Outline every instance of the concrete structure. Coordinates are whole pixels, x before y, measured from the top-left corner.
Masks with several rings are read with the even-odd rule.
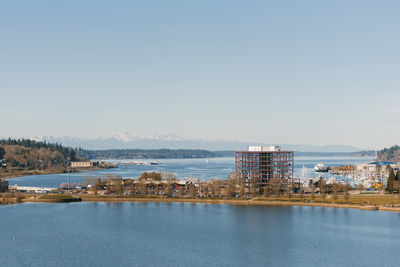
[[[281,151],[280,146],[249,146],[247,151],[235,151],[235,167],[236,175],[238,175],[243,182],[247,184],[253,182],[255,178],[258,180],[260,186],[265,186],[270,178],[276,178],[282,179],[286,181],[293,181],[294,169],[294,156],[293,151]]]

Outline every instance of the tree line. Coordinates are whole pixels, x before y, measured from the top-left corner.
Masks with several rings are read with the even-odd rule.
[[[211,158],[216,156],[216,153],[206,150],[195,150],[179,149],[175,150],[167,149],[121,149],[97,150],[92,150],[76,149],[79,156],[90,159],[154,159],[177,158],[177,159],[184,158]]]
[[[379,151],[377,151],[377,160],[386,161],[391,161],[396,162],[400,161],[400,147],[397,145],[396,145],[389,148],[385,148]]]
[[[66,147],[57,143],[55,144],[27,139],[13,139],[9,138],[0,140],[0,159],[5,162],[7,167],[34,169],[42,169],[60,167],[66,167],[69,161],[79,161],[83,159],[78,156],[76,150],[70,147]]]
[[[77,160],[77,153],[76,149],[69,147],[64,146],[58,143],[48,143],[45,141],[39,141],[28,139],[13,139],[9,138],[7,139],[1,139],[0,142],[0,147],[9,146],[19,146],[27,148],[38,149],[44,148],[49,150],[58,152],[62,154],[64,158],[74,161]],[[0,154],[1,156],[1,151]]]

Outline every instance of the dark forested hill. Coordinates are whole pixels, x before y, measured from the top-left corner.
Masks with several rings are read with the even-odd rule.
[[[396,162],[400,161],[400,147],[397,145],[396,145],[389,148],[385,148],[377,152],[377,158],[378,160],[387,161],[392,161]]]
[[[59,144],[52,144],[44,142],[40,142],[28,139],[2,139],[0,142],[0,160],[4,160],[7,164],[8,167],[15,167],[31,169],[45,169],[51,167],[65,167],[68,161],[78,161],[82,159],[77,156],[76,150],[72,148],[63,146]]]
[[[215,153],[210,151],[204,150],[191,150],[177,149],[179,150],[161,149],[148,150],[140,149],[122,149],[100,150],[85,150],[79,149],[78,154],[79,156],[91,159],[159,159],[174,158],[178,159],[183,158],[207,158],[216,157]]]

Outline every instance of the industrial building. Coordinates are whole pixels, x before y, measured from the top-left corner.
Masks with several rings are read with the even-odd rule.
[[[104,162],[92,161],[77,161],[73,162],[70,162],[70,167],[73,168],[86,168],[97,167],[104,166],[105,164]]]
[[[247,184],[251,183],[255,178],[261,186],[265,186],[270,178],[278,178],[287,181],[292,181],[294,173],[294,155],[293,151],[282,151],[279,146],[249,146],[247,151],[235,151],[235,167],[236,173],[243,182]]]

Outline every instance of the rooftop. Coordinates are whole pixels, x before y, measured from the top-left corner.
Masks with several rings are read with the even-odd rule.
[[[271,151],[279,151],[281,150],[280,146],[248,146],[248,151],[258,152]]]

